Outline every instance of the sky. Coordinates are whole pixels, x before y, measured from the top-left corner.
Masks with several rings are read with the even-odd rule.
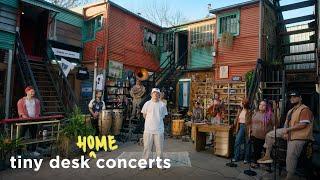
[[[187,21],[192,21],[204,18],[208,15],[208,4],[210,3],[213,9],[227,6],[248,1],[249,0],[110,0],[117,4],[135,13],[140,13],[144,17],[144,13],[149,5],[152,4],[152,1],[156,1],[157,4],[166,3],[172,12],[180,11],[186,22]],[[303,8],[298,10],[288,11],[283,14],[285,19],[296,17],[304,15],[312,14],[314,10],[312,7]],[[304,1],[305,0],[280,0],[281,5],[292,4],[292,3]],[[92,0],[90,1],[96,1]]]

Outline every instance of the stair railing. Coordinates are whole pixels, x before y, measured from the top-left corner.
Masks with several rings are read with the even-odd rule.
[[[66,109],[66,112],[71,112],[76,105],[77,107],[78,101],[70,84],[61,67],[59,62],[58,62],[56,57],[53,52],[52,48],[49,42],[47,42],[47,48],[45,52],[46,57],[45,58],[47,66],[48,64],[48,69],[51,77],[53,78],[53,82],[57,90],[59,98],[61,99]],[[57,70],[58,72],[56,73],[53,72]]]
[[[41,112],[44,112],[43,99],[41,95],[35,79],[34,76],[30,63],[25,52],[23,44],[21,40],[19,32],[16,32],[16,39],[15,43],[16,47],[16,53],[15,53],[17,62],[16,60],[18,66],[23,80],[24,86],[28,86],[31,85],[34,89],[37,97],[40,101],[41,108]]]
[[[247,96],[249,100],[249,104],[252,106],[254,105],[254,101],[259,89],[259,86],[262,79],[263,67],[263,63],[262,59],[258,59],[256,65],[255,72],[254,70],[252,81],[249,88]]]

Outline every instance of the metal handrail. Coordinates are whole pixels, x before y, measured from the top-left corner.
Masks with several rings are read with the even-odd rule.
[[[255,70],[253,77],[252,82],[250,85],[248,93],[249,104],[252,105],[253,105],[253,102],[254,98],[256,95],[258,88],[259,85],[261,81],[263,67],[263,63],[262,59],[258,59],[257,62]]]
[[[32,72],[30,63],[27,57],[25,52],[24,47],[20,38],[20,36],[19,32],[16,32],[16,44],[18,51],[17,55],[21,58],[18,58],[18,63],[22,74],[30,78],[28,83],[31,83],[33,87],[35,90],[36,94],[40,101],[41,107],[41,111],[44,112],[43,100],[38,87],[35,80],[33,72]],[[23,78],[24,80],[28,80],[24,77]],[[19,63],[23,63],[24,65],[23,65]],[[25,64],[27,66],[24,66]],[[27,82],[24,83],[27,84]],[[25,74],[26,73],[28,74]]]
[[[67,97],[65,98],[69,99],[64,103],[69,103],[69,108],[72,108],[69,110],[71,110],[77,105],[78,101],[73,91],[69,82],[57,60],[57,59],[52,50],[50,43],[47,42],[47,48],[48,52],[46,51],[47,58],[46,59],[49,65],[53,68],[52,59],[57,65],[59,73],[62,77],[62,82],[59,83],[60,87],[59,88],[60,90],[64,89],[62,87],[64,83],[65,86],[65,92],[68,93]],[[65,97],[62,93],[61,91],[59,94],[59,96],[61,96],[61,100],[62,99]],[[51,59],[50,60],[49,52],[54,57]],[[56,78],[57,83],[58,82],[60,78]]]

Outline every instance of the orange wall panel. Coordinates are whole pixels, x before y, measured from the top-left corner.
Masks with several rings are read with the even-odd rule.
[[[233,43],[231,47],[226,47],[222,46],[219,40],[215,40],[215,46],[217,50],[216,60],[215,64],[216,70],[216,80],[221,80],[219,77],[219,70],[220,66],[229,66],[229,80],[233,76],[243,76],[248,71],[254,68],[257,60],[259,57],[259,20],[260,16],[259,9],[259,4],[249,6],[240,8],[240,32],[238,36],[234,37]]]

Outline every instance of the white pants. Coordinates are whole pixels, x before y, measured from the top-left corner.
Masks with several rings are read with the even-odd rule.
[[[144,146],[143,155],[143,159],[148,160],[153,157],[151,157],[152,153],[152,148],[154,143],[156,150],[156,154],[161,160],[163,157],[163,151],[164,135],[163,133],[159,134],[144,133],[143,136]]]

